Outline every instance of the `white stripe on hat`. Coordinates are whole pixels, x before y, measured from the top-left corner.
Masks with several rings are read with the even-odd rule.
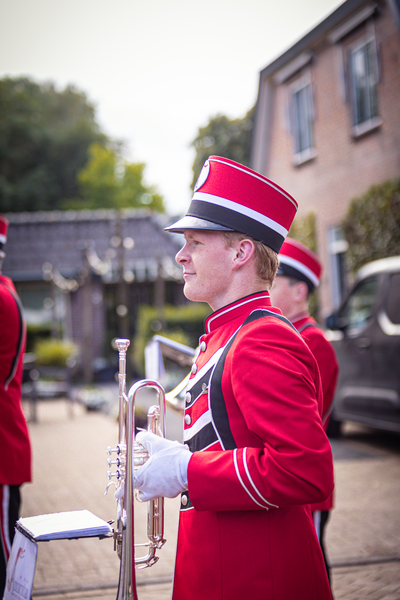
[[[313,283],[316,288],[319,284],[319,280],[315,273],[307,267],[302,263],[290,257],[279,254],[279,259],[280,263],[281,263],[294,268],[300,272],[308,278]]]
[[[0,235],[0,243],[6,243],[7,239],[7,237],[5,235],[1,234]]]
[[[195,192],[192,200],[205,201],[210,203],[227,209],[250,218],[268,227],[284,237],[288,234],[288,230],[275,221],[257,211],[230,200],[217,196],[202,192]]]

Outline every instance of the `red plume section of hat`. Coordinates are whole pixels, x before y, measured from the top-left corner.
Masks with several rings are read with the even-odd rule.
[[[299,242],[288,237],[283,244],[279,254],[279,258],[280,266],[278,272],[280,274],[291,276],[306,282],[312,290],[319,285],[322,271],[322,265],[318,257],[310,250]]]
[[[0,247],[2,246],[1,245],[6,243],[7,239],[8,221],[3,215],[0,215]]]
[[[186,229],[228,230],[242,232],[263,243],[278,253],[288,232],[297,210],[297,202],[281,187],[258,173],[234,161],[216,156],[210,156],[203,166],[194,190],[194,194],[186,216],[167,228],[167,231],[181,232]]]

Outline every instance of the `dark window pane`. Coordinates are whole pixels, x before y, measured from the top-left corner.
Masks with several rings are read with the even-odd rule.
[[[358,125],[370,120],[378,115],[377,100],[377,92],[376,85],[377,81],[375,52],[373,42],[369,42],[351,53],[350,57],[351,63],[353,98],[354,125]]]
[[[308,85],[298,90],[293,94],[295,127],[295,133],[296,153],[300,153],[312,147],[311,109],[310,104],[311,100],[310,93],[310,86]]]
[[[400,273],[395,273],[390,277],[389,291],[388,295],[386,308],[387,314],[391,322],[395,324],[400,324]]]
[[[372,277],[359,284],[349,298],[342,310],[340,316],[344,318],[350,330],[353,330],[353,333],[365,327],[369,318],[372,314],[376,299],[378,288],[378,277]]]

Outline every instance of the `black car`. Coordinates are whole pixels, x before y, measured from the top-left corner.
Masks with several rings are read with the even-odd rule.
[[[342,422],[346,420],[358,422],[379,429],[400,432],[400,256],[370,262],[362,267],[358,273],[354,285],[339,310],[327,318],[327,334],[335,349],[339,364],[339,377],[328,434],[332,437],[339,435]]]

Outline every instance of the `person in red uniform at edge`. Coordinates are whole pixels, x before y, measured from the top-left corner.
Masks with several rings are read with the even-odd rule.
[[[192,367],[186,394],[184,422],[184,444],[160,438],[149,432],[139,432],[136,439],[149,450],[150,459],[134,473],[134,485],[143,502],[158,496],[173,497],[182,494],[172,599],[177,600],[327,600],[332,598],[322,554],[308,505],[326,500],[333,490],[333,465],[331,448],[321,422],[322,394],[318,366],[309,348],[293,325],[271,304],[269,293],[278,265],[277,256],[297,210],[297,202],[278,185],[246,167],[225,158],[211,156],[205,163],[198,179],[187,215],[165,230],[184,234],[185,242],[175,259],[183,267],[184,295],[192,301],[207,302],[214,312],[205,320],[205,333],[200,339],[197,357]]]
[[[8,220],[0,214],[0,449],[0,597],[2,598],[6,580],[6,569],[14,534],[14,526],[19,517],[20,503],[20,487],[23,483],[31,481],[31,449],[27,425],[21,403],[21,393],[23,362],[23,356],[25,349],[25,327],[21,304],[12,281],[1,273],[5,253],[3,249],[7,239]]]
[[[278,307],[296,328],[308,345],[316,359],[320,370],[323,393],[323,404],[322,421],[326,432],[333,404],[334,396],[338,375],[338,364],[335,352],[333,347],[318,324],[309,314],[309,301],[311,296],[320,282],[322,271],[322,265],[318,257],[304,245],[293,239],[287,238],[283,244],[279,254],[279,265],[276,278],[271,293],[271,300],[274,306]],[[312,505],[313,518],[323,554],[329,580],[330,572],[325,548],[324,535],[326,525],[333,507],[333,493],[325,502]]]

